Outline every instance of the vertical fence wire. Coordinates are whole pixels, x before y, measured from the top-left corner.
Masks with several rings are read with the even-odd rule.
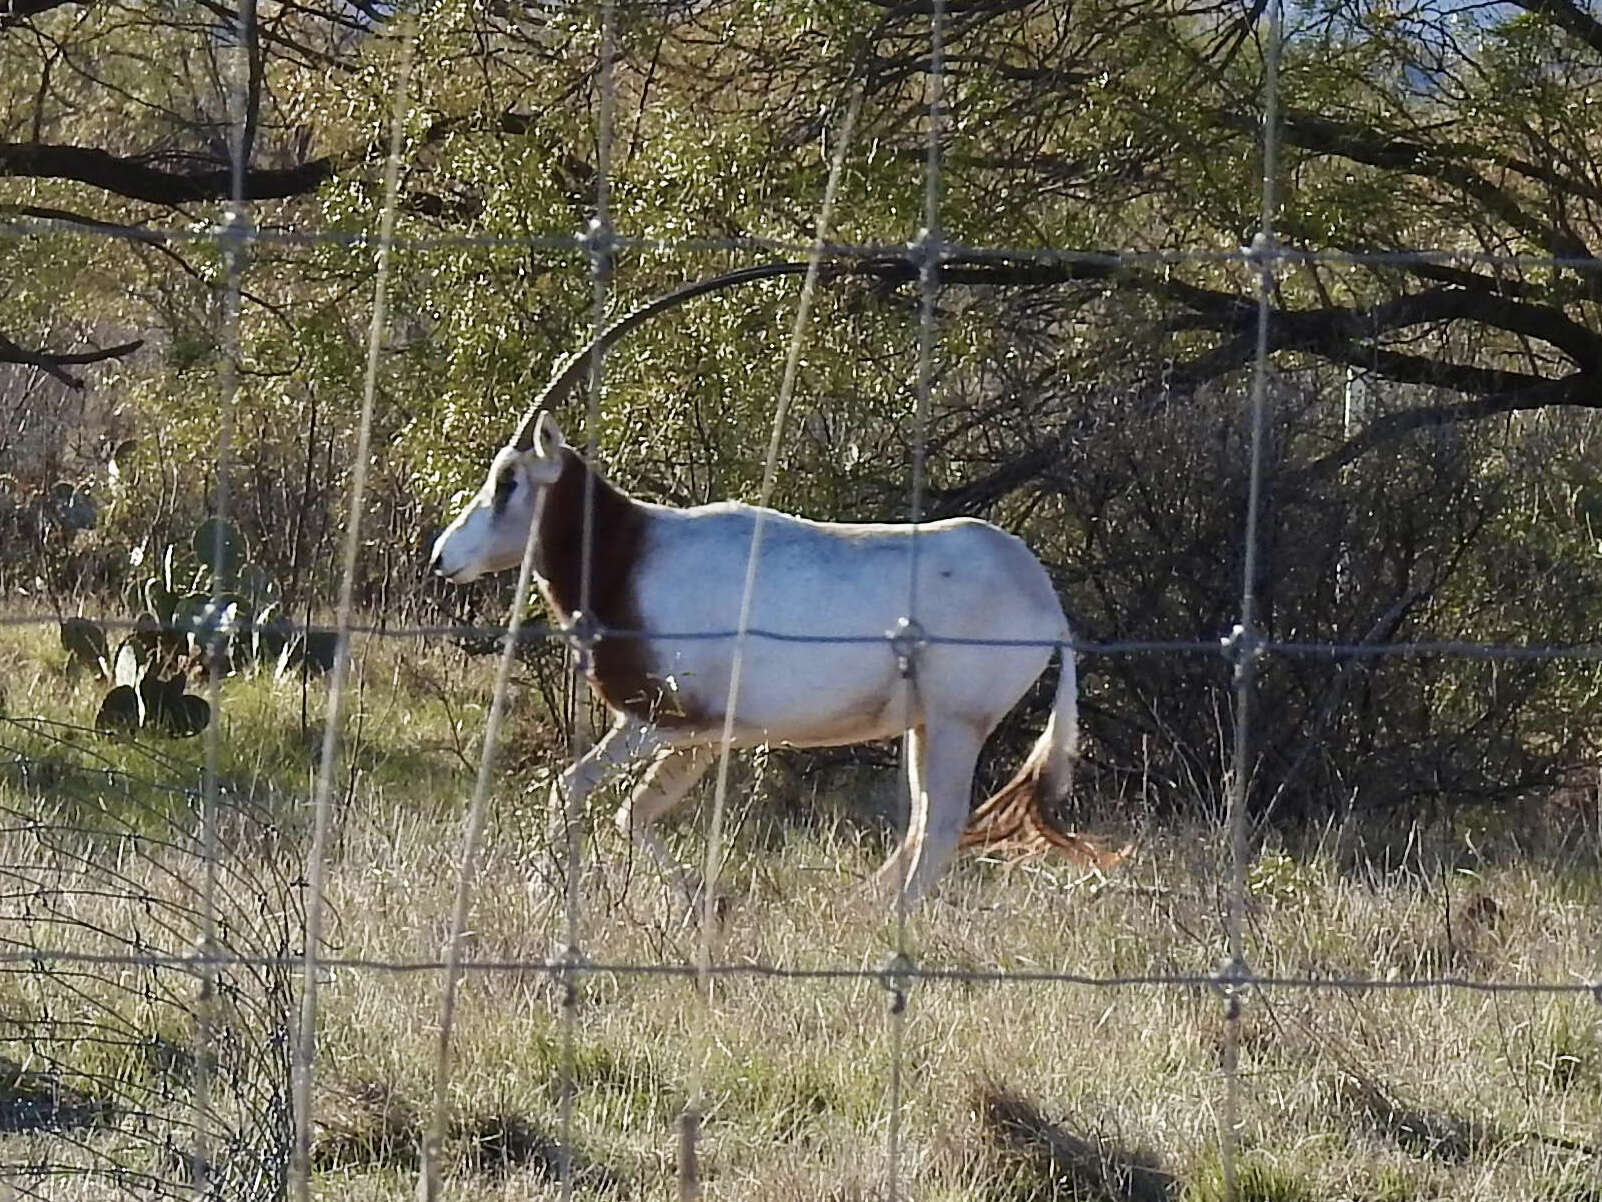
[[[891,1054],[886,1143],[888,1198],[894,1202],[902,1195],[902,1132],[906,1049],[907,995],[912,981],[905,971],[911,966],[907,888],[922,851],[912,857],[913,815],[922,814],[925,826],[933,819],[925,774],[914,758],[926,751],[927,738],[915,735],[914,724],[922,716],[918,695],[923,637],[918,618],[919,524],[923,514],[928,430],[935,382],[936,345],[939,333],[937,308],[944,244],[940,221],[942,147],[945,116],[945,0],[934,0],[930,14],[930,61],[925,77],[927,123],[924,170],[923,225],[913,247],[918,272],[919,314],[917,381],[910,450],[908,521],[913,524],[909,535],[906,613],[896,637],[903,640],[898,652],[905,681],[902,750],[902,774],[907,792],[908,833],[903,844],[895,898],[895,956],[886,978],[893,994],[889,1009]],[[921,801],[913,793],[925,791]]]
[[[694,1071],[681,1124],[680,1196],[686,1202],[697,1194],[699,1186],[694,1173],[694,1139],[705,1104],[705,1076],[716,1041],[711,1037],[713,990],[714,943],[717,927],[716,887],[722,870],[723,842],[730,765],[767,509],[776,485],[779,458],[824,254],[827,248],[846,159],[863,103],[863,88],[854,90],[836,133],[823,196],[816,219],[813,242],[793,321],[767,446],[742,585],[719,747],[701,888],[699,926],[694,967],[697,994],[702,1010],[704,1045]]]
[[[218,965],[219,807],[222,736],[221,688],[228,637],[222,622],[226,584],[222,567],[230,500],[234,424],[242,351],[242,280],[252,229],[246,206],[254,90],[259,85],[256,75],[255,0],[240,0],[230,32],[225,79],[230,169],[230,198],[217,236],[223,264],[219,353],[219,409],[212,534],[212,594],[206,629],[207,701],[211,714],[204,733],[200,823],[202,869],[193,1092],[195,1110],[190,1181],[197,1199],[213,1193],[212,1089],[216,1063]]]
[[[512,673],[531,589],[539,510],[537,506],[522,553],[503,647],[499,657],[458,862],[459,869],[444,954],[443,983],[435,1037],[433,1082],[424,1131],[418,1189],[419,1202],[434,1202],[441,1194],[441,1158],[448,1119],[448,1090],[451,1062],[451,1038],[464,959],[467,931],[489,788],[492,780]]]
[[[401,12],[399,61],[390,114],[390,133],[382,195],[372,314],[370,322],[336,614],[336,642],[325,707],[323,729],[313,793],[313,835],[308,855],[301,1001],[292,1072],[294,1137],[290,1170],[293,1195],[299,1202],[307,1202],[310,1187],[313,1087],[327,843],[340,736],[342,707],[351,664],[351,629],[354,617],[354,595],[371,451],[371,436],[383,339],[387,327],[388,289],[403,142],[418,26],[416,14],[409,8]]]
[[[600,13],[601,23],[598,68],[599,106],[596,121],[596,172],[595,213],[581,241],[586,254],[591,286],[591,348],[587,376],[585,433],[586,461],[593,466],[597,460],[605,363],[601,334],[605,328],[615,250],[610,204],[615,110],[615,71],[617,19],[616,0],[603,0]],[[575,1187],[573,1155],[576,1099],[578,1008],[582,966],[583,789],[567,788],[562,798],[564,877],[564,929],[561,982],[561,1029],[559,1063],[559,1107],[558,1170],[561,1198],[572,1199]],[[593,585],[596,531],[595,527],[596,477],[592,471],[585,473],[580,554],[579,613],[572,618],[569,651],[569,698],[566,735],[575,774],[589,749],[583,703],[594,652]]]
[[[522,552],[502,648],[498,660],[484,732],[458,858],[458,874],[445,949],[442,988],[435,1035],[433,1080],[421,1147],[417,1195],[420,1202],[436,1202],[441,1195],[443,1176],[442,1156],[448,1127],[452,1037],[466,951],[466,942],[486,813],[510,688],[534,577],[533,568],[545,492],[538,492]]]
[[[1263,18],[1265,29],[1261,164],[1261,203],[1259,227],[1251,245],[1251,263],[1256,273],[1257,313],[1256,343],[1249,397],[1248,487],[1243,542],[1240,620],[1227,642],[1234,665],[1234,738],[1227,817],[1229,871],[1226,916],[1228,960],[1220,976],[1225,1008],[1225,1042],[1222,1067],[1225,1087],[1221,1133],[1221,1163],[1226,1195],[1234,1202],[1242,1197],[1240,1173],[1242,1090],[1240,1069],[1241,1015],[1251,973],[1245,947],[1245,918],[1249,856],[1247,821],[1251,771],[1251,725],[1262,639],[1257,628],[1256,581],[1263,480],[1263,455],[1269,407],[1269,337],[1275,273],[1274,234],[1277,201],[1279,84],[1282,32],[1282,0],[1267,0]]]

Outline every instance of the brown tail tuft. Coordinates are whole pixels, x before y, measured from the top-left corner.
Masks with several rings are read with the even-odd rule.
[[[999,850],[1024,855],[1041,854],[1054,849],[1080,865],[1106,870],[1123,861],[1133,851],[1133,843],[1114,850],[1089,837],[1062,830],[1047,816],[1042,807],[1043,760],[1032,756],[1013,777],[973,812],[958,844],[959,850]]]

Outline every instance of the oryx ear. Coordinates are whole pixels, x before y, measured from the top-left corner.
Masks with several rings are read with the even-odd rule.
[[[549,410],[540,413],[537,419],[531,446],[539,457],[544,458],[555,456],[566,443],[564,438]]]

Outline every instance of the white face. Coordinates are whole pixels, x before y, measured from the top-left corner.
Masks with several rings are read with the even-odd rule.
[[[515,568],[521,563],[540,490],[554,483],[562,471],[562,436],[547,413],[539,416],[532,450],[521,451],[508,445],[496,454],[484,484],[435,541],[430,562],[433,572],[455,583],[466,584],[488,574]]]

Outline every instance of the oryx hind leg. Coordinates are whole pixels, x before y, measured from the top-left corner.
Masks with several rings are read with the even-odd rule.
[[[972,785],[978,758],[986,733],[967,721],[930,718],[909,742],[909,751],[915,747],[918,754],[909,758],[909,781],[912,786],[912,804],[906,841],[897,856],[903,858],[906,873],[902,891],[903,905],[910,910],[930,887],[953,856],[968,818]]]
[[[869,895],[875,898],[892,899],[903,887],[915,852],[916,834],[927,826],[927,809],[923,784],[922,762],[923,732],[921,727],[913,727],[904,733],[902,754],[909,806],[906,829],[893,853],[874,874],[868,886]]]
[[[651,763],[625,803],[616,811],[615,822],[634,844],[648,853],[666,877],[674,882],[692,902],[698,894],[698,883],[695,877],[679,864],[650,830],[651,825],[680,803],[701,779],[716,759],[715,748],[707,744],[663,748]]]

